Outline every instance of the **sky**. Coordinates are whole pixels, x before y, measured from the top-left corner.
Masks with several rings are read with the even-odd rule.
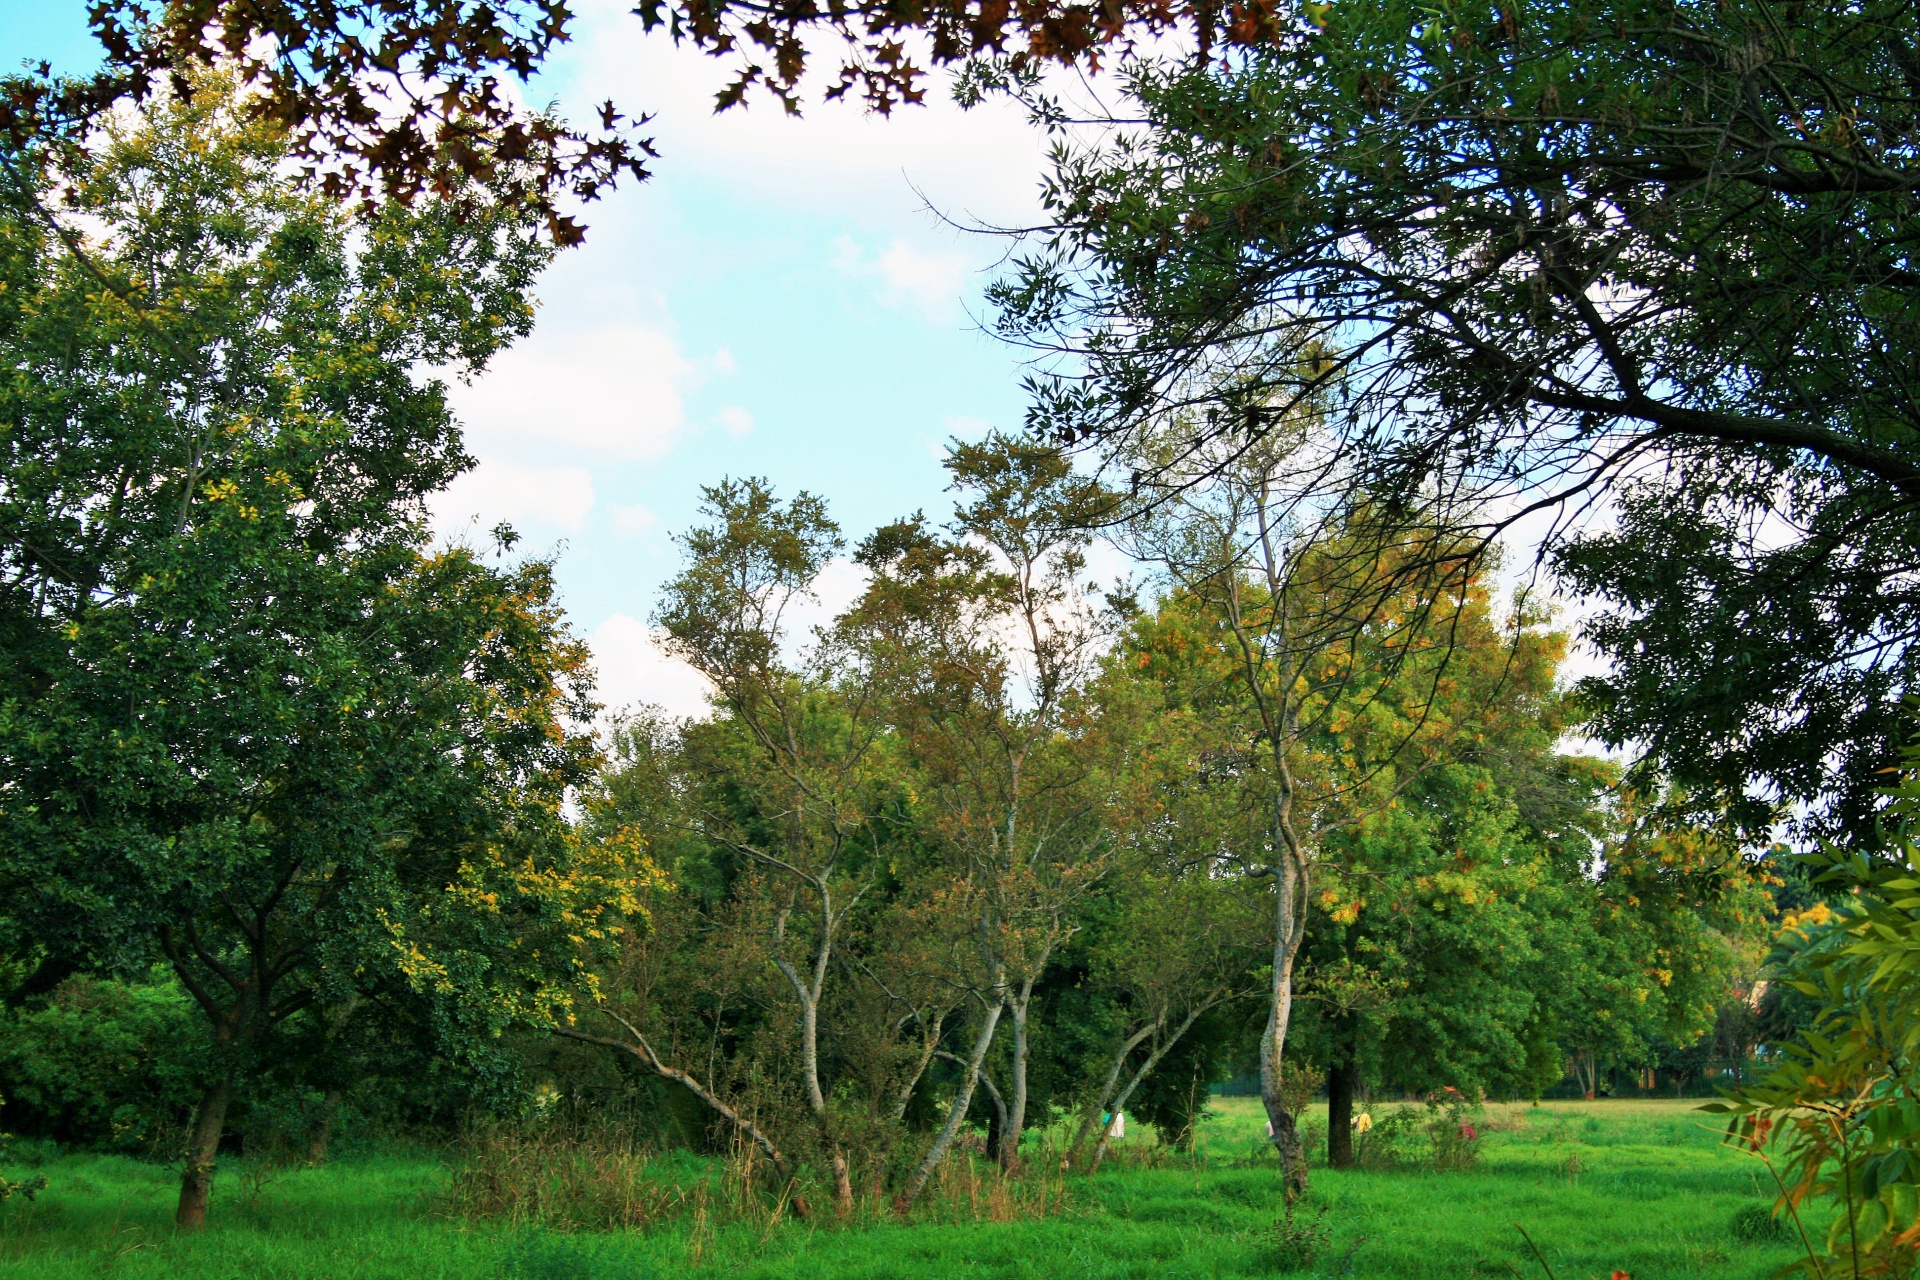
[[[555,553],[564,606],[597,655],[602,700],[615,707],[648,700],[687,715],[703,706],[698,678],[660,653],[646,625],[659,589],[680,563],[671,535],[696,521],[700,487],[729,476],[764,475],[785,495],[803,488],[824,496],[851,540],[898,515],[950,508],[940,461],[946,441],[1021,424],[1020,355],[980,330],[984,289],[1008,249],[1003,238],[953,229],[952,222],[1011,226],[1033,221],[1045,142],[1008,103],[961,112],[937,82],[927,105],[876,118],[854,104],[814,102],[797,121],[765,101],[714,116],[712,96],[726,81],[726,65],[644,33],[627,0],[577,2],[572,41],[524,95],[579,121],[608,97],[629,116],[653,112],[654,176],[587,208],[587,244],[563,254],[539,284],[536,331],[451,396],[479,465],[436,502],[433,517],[442,536],[475,538],[503,519],[523,534],[522,549]],[[48,57],[58,70],[82,71],[96,59],[81,0],[0,0],[0,66]],[[822,585],[825,608],[850,600],[858,580],[842,565]]]
[[[644,32],[628,0],[574,0],[573,38],[523,95],[580,122],[608,98],[627,115],[653,114],[654,175],[586,208],[587,243],[562,254],[540,283],[536,331],[451,396],[478,465],[433,504],[439,536],[480,542],[503,519],[522,535],[521,551],[555,556],[563,605],[595,653],[601,698],[612,710],[647,701],[682,716],[705,709],[701,678],[662,652],[648,623],[660,588],[680,565],[673,536],[697,521],[701,487],[731,476],[764,476],[784,495],[805,489],[824,496],[851,543],[878,525],[921,509],[938,518],[951,508],[940,461],[947,442],[1022,423],[1022,354],[982,331],[985,290],[1010,248],[1005,238],[954,227],[1031,225],[1037,217],[1047,140],[1005,101],[962,112],[935,77],[925,105],[881,117],[813,95],[803,118],[791,119],[765,99],[716,116],[711,106],[729,65]],[[47,57],[59,71],[85,71],[98,57],[85,23],[86,0],[0,0],[0,66]],[[1532,547],[1550,520],[1544,513],[1511,537],[1505,587],[1532,578]],[[822,577],[821,621],[858,594],[859,575],[843,560]],[[1577,646],[1563,678],[1602,669],[1594,655]],[[1104,581],[1130,568],[1115,552],[1093,565]],[[1577,625],[1584,610],[1565,600],[1562,622]]]

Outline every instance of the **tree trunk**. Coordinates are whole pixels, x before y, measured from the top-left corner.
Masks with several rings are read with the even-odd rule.
[[[1006,1137],[1008,1130],[1008,1111],[1003,1097],[993,1082],[990,1075],[983,1068],[980,1074],[980,1081],[993,1107],[993,1112],[989,1119],[987,1148],[1004,1167],[1006,1163],[1005,1152]]]
[[[1033,978],[1028,977],[1022,984],[1018,999],[1008,1004],[1012,1019],[1013,1038],[1010,1077],[1011,1098],[1007,1105],[1006,1123],[996,1152],[1003,1170],[1010,1173],[1018,1169],[1018,1153],[1023,1131],[1028,1099],[1028,1022]]]
[[[1119,1085],[1127,1060],[1138,1047],[1159,1031],[1164,1022],[1165,1013],[1163,1009],[1161,1018],[1139,1029],[1123,1043],[1116,1052],[1101,1088],[1084,1114],[1080,1125],[1068,1150],[1069,1165],[1076,1163],[1087,1141],[1092,1140],[1104,1114],[1110,1109],[1108,1105]]]
[[[967,1069],[963,1075],[961,1086],[950,1107],[948,1118],[929,1149],[903,1189],[894,1199],[893,1206],[898,1215],[906,1216],[933,1173],[943,1161],[970,1106],[984,1060],[990,1048],[1004,1004],[1002,999],[997,998],[990,1001],[984,1013],[981,1027],[969,1056]]]
[[[221,1079],[206,1088],[198,1108],[185,1154],[185,1161],[176,1213],[176,1226],[183,1231],[196,1231],[204,1226],[218,1148],[231,1098],[231,1086],[227,1080]]]
[[[831,1149],[831,1164],[834,1181],[837,1214],[843,1218],[850,1216],[854,1206],[848,1162],[842,1149],[836,1144]]]
[[[1297,846],[1283,800],[1275,807],[1280,849],[1276,869],[1276,934],[1269,1016],[1263,1036],[1260,1074],[1262,1099],[1272,1130],[1272,1140],[1282,1160],[1286,1195],[1290,1201],[1308,1190],[1307,1163],[1295,1116],[1288,1111],[1281,1092],[1282,1069],[1293,996],[1292,971],[1305,927],[1299,909],[1304,890]]]
[[[1135,1091],[1186,1033],[1201,1014],[1213,1006],[1210,1002],[1193,1008],[1173,1033],[1151,1051],[1146,1060],[1112,1101],[1111,1111],[1114,1121],[1102,1125],[1099,1140],[1088,1168],[1088,1175],[1096,1174],[1112,1141],[1114,1123],[1120,1122],[1126,1106]]]
[[[1328,1074],[1329,1125],[1328,1136],[1328,1162],[1331,1168],[1344,1169],[1351,1168],[1355,1162],[1353,1143],[1353,1106],[1358,1069],[1350,1050],[1347,1060],[1330,1066]]]
[[[310,1124],[306,1160],[310,1166],[324,1165],[327,1160],[331,1128],[342,1102],[342,1090],[330,1089],[325,1094],[319,1107]]]
[[[903,1119],[916,1089],[926,1070],[937,1053],[943,1025],[947,1014],[943,1012],[933,1020],[930,1027],[922,1022],[922,1048],[913,1069],[903,1083],[890,1109],[890,1119],[897,1123]]]
[[[836,1136],[828,1100],[820,1082],[818,1043],[819,1006],[833,946],[833,924],[832,899],[824,878],[815,883],[821,906],[820,937],[808,982],[778,953],[785,929],[786,914],[782,911],[774,928],[775,963],[794,988],[801,1007],[801,1043],[803,1078],[810,1107],[814,1114],[821,1145],[828,1153],[832,1172],[837,1213],[843,1218],[852,1214],[853,1200],[848,1164]]]

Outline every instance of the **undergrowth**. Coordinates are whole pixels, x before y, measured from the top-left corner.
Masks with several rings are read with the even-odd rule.
[[[1257,1102],[1225,1099],[1184,1154],[1133,1128],[1100,1175],[1060,1174],[1057,1151],[1038,1141],[1027,1149],[1024,1176],[1008,1181],[972,1147],[959,1152],[910,1222],[896,1220],[868,1174],[853,1219],[842,1224],[818,1195],[814,1222],[795,1222],[765,1170],[739,1157],[651,1151],[637,1138],[570,1155],[553,1149],[554,1137],[475,1130],[457,1152],[349,1159],[321,1169],[290,1167],[251,1177],[247,1160],[223,1162],[207,1231],[180,1237],[170,1224],[177,1169],[118,1156],[63,1155],[40,1163],[50,1185],[34,1200],[0,1205],[0,1280],[655,1280],[905,1280],[1268,1280],[1280,1276],[1397,1280],[1542,1274],[1512,1225],[1522,1222],[1563,1280],[1627,1272],[1643,1279],[1761,1280],[1798,1253],[1766,1232],[1764,1169],[1722,1144],[1685,1103],[1489,1108],[1476,1124],[1477,1166],[1440,1173],[1425,1158],[1387,1170],[1330,1171],[1316,1163],[1311,1191],[1288,1220],[1277,1169],[1256,1153],[1263,1125]]]

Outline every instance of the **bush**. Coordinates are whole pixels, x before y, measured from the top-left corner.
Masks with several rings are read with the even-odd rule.
[[[1762,1204],[1750,1204],[1741,1207],[1733,1215],[1729,1225],[1730,1232],[1735,1239],[1744,1244],[1773,1244],[1794,1242],[1794,1232],[1788,1224],[1776,1217],[1769,1206]]]
[[[1479,1150],[1478,1110],[1456,1091],[1449,1089],[1429,1099],[1424,1107],[1399,1106],[1374,1118],[1370,1128],[1355,1135],[1355,1162],[1364,1169],[1427,1167],[1441,1172],[1466,1171],[1477,1165]]]
[[[29,1201],[48,1186],[48,1181],[43,1175],[37,1175],[16,1181],[8,1178],[0,1172],[0,1204],[18,1195]],[[0,1161],[5,1161],[8,1155],[7,1145],[12,1135],[0,1134]]]
[[[1478,1130],[1474,1122],[1478,1117],[1478,1108],[1470,1105],[1456,1090],[1448,1089],[1427,1102],[1428,1116],[1424,1125],[1431,1149],[1431,1166],[1438,1171],[1466,1171],[1476,1166],[1479,1154]]]
[[[1321,1206],[1311,1220],[1295,1221],[1295,1203],[1288,1200],[1283,1218],[1275,1220],[1271,1229],[1274,1253],[1274,1264],[1279,1271],[1297,1271],[1309,1267],[1330,1238],[1330,1230],[1324,1222],[1329,1208]]]
[[[206,1038],[199,1024],[201,1016],[183,990],[170,980],[139,984],[79,976],[64,981],[45,1005],[0,1014],[0,1081],[7,1094],[7,1126],[25,1134],[79,1145],[150,1154],[169,1150],[197,1101],[201,1048]]]
[[[645,1228],[674,1213],[685,1196],[668,1180],[653,1176],[651,1154],[616,1133],[582,1134],[524,1129],[482,1122],[465,1136],[447,1193],[447,1209],[453,1215],[473,1220],[495,1219],[564,1231]]]

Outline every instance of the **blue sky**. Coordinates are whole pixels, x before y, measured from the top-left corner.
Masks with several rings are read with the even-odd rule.
[[[786,493],[804,487],[825,495],[850,537],[913,509],[945,510],[940,452],[948,437],[1019,425],[1018,355],[977,330],[982,291],[1005,244],[951,230],[923,206],[1008,226],[1032,219],[1043,141],[1004,105],[963,114],[944,100],[881,120],[845,104],[815,104],[796,122],[765,102],[715,118],[710,105],[726,67],[643,33],[620,0],[579,3],[573,44],[526,93],[578,119],[608,96],[627,113],[655,112],[656,176],[590,208],[588,244],[563,256],[543,282],[537,332],[455,397],[480,466],[440,501],[435,514],[445,532],[510,520],[535,548],[560,548],[559,577],[574,624],[593,641],[608,702],[659,701],[680,712],[698,709],[697,684],[653,650],[643,623],[678,558],[668,535],[693,519],[700,486],[730,474],[764,474]],[[0,0],[0,60],[49,57],[58,69],[81,70],[92,58],[82,0]],[[849,595],[856,583],[843,566],[822,594]]]

